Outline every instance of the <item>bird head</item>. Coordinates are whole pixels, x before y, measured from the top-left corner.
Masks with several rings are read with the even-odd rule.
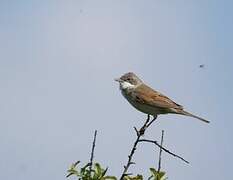
[[[140,85],[141,83],[142,85],[142,80],[138,77],[132,72],[129,72],[123,75],[119,78],[117,78],[114,80],[120,83],[120,89],[123,89],[134,88]]]

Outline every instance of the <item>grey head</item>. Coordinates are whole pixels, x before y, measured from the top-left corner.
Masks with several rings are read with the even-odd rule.
[[[121,78],[116,79],[114,79],[120,83],[126,82],[129,83],[134,86],[137,86],[143,83],[141,79],[138,77],[132,72],[129,72],[125,74],[120,77]]]

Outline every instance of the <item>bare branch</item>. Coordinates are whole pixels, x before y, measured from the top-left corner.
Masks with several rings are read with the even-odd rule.
[[[187,163],[189,163],[189,162],[180,156],[177,155],[171,152],[167,149],[162,146],[163,140],[164,131],[162,131],[161,145],[157,143],[157,141],[150,140],[146,139],[141,139],[141,138],[144,134],[148,127],[156,120],[157,116],[153,116],[155,117],[150,121],[150,115],[148,115],[148,116],[145,123],[143,125],[138,131],[136,127],[134,127],[134,129],[136,132],[137,137],[134,143],[129,155],[128,154],[128,159],[127,163],[124,167],[123,173],[122,174],[120,178],[120,180],[123,180],[125,176],[126,176],[130,173],[127,173],[128,170],[130,166],[131,165],[136,163],[132,162],[132,158],[136,150],[137,146],[139,142],[147,142],[152,143],[159,147],[160,148],[159,161],[159,167],[158,171],[160,171],[161,167],[161,158],[162,150],[175,157],[178,158]]]
[[[95,130],[94,135],[94,137],[92,145],[91,155],[89,165],[90,177],[91,175],[93,163],[94,153],[96,140],[97,132],[97,130]]]
[[[131,165],[136,163],[132,162],[132,158],[134,154],[137,147],[137,145],[140,139],[144,134],[144,133],[147,128],[147,126],[150,120],[150,116],[149,114],[146,121],[140,129],[141,130],[137,130],[137,129],[135,126],[134,129],[136,131],[137,137],[133,145],[133,148],[131,150],[129,155],[128,156],[128,161],[126,165],[125,164],[123,172],[120,178],[120,180],[123,180],[124,176],[128,175],[128,173],[127,172],[130,166]]]
[[[186,163],[189,164],[189,162],[183,158],[181,156],[177,155],[176,154],[161,146],[157,141],[145,139],[140,139],[139,142],[146,142],[154,144],[160,148],[164,151],[173,156],[179,159],[180,159]]]
[[[161,142],[160,145],[161,147],[160,147],[159,156],[158,170],[158,172],[160,172],[161,166],[161,160],[162,152],[162,148],[161,148],[163,146],[164,130],[162,130]]]

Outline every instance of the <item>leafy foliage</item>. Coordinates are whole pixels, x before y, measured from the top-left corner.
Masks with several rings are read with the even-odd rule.
[[[151,176],[148,178],[146,179],[151,180],[166,180],[167,178],[165,176],[165,172],[161,171],[160,172],[154,169],[155,168],[150,168]],[[143,176],[142,175],[138,175],[136,176],[126,176],[125,175],[124,180],[143,180]]]
[[[75,176],[79,179],[77,180],[117,180],[117,178],[113,176],[106,176],[106,173],[108,169],[109,168],[103,169],[99,163],[95,163],[94,165],[94,169],[91,169],[90,171],[90,163],[86,164],[85,166],[80,168],[80,171],[77,167],[77,165],[81,162],[79,161],[75,162],[77,163],[72,164],[70,168],[68,170],[68,175],[65,177]]]
[[[105,169],[101,167],[102,166],[98,163],[96,163],[95,162],[94,167],[90,172],[90,163],[87,164],[82,167],[78,168],[77,166],[80,162],[81,161],[76,161],[78,162],[72,164],[70,168],[68,169],[68,173],[67,177],[74,176],[75,176],[79,179],[77,180],[116,180],[118,179],[114,176],[112,176],[106,175],[108,168]],[[148,178],[145,179],[152,180],[166,180],[165,173],[164,171],[159,171],[159,172],[155,169],[154,168],[150,168],[151,176]],[[124,180],[143,180],[143,176],[138,174],[139,175],[134,176],[128,175],[124,177]]]

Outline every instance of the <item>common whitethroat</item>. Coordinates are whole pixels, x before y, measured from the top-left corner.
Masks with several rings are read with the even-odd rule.
[[[153,115],[156,119],[157,115],[164,114],[178,114],[192,117],[200,120],[204,122],[209,123],[209,121],[185,111],[182,106],[176,103],[166,96],[144,84],[142,80],[133,73],[131,72],[130,72],[123,75],[119,78],[115,79],[115,81],[119,82],[121,91],[123,96],[127,99],[130,104],[138,110],[149,115]]]

